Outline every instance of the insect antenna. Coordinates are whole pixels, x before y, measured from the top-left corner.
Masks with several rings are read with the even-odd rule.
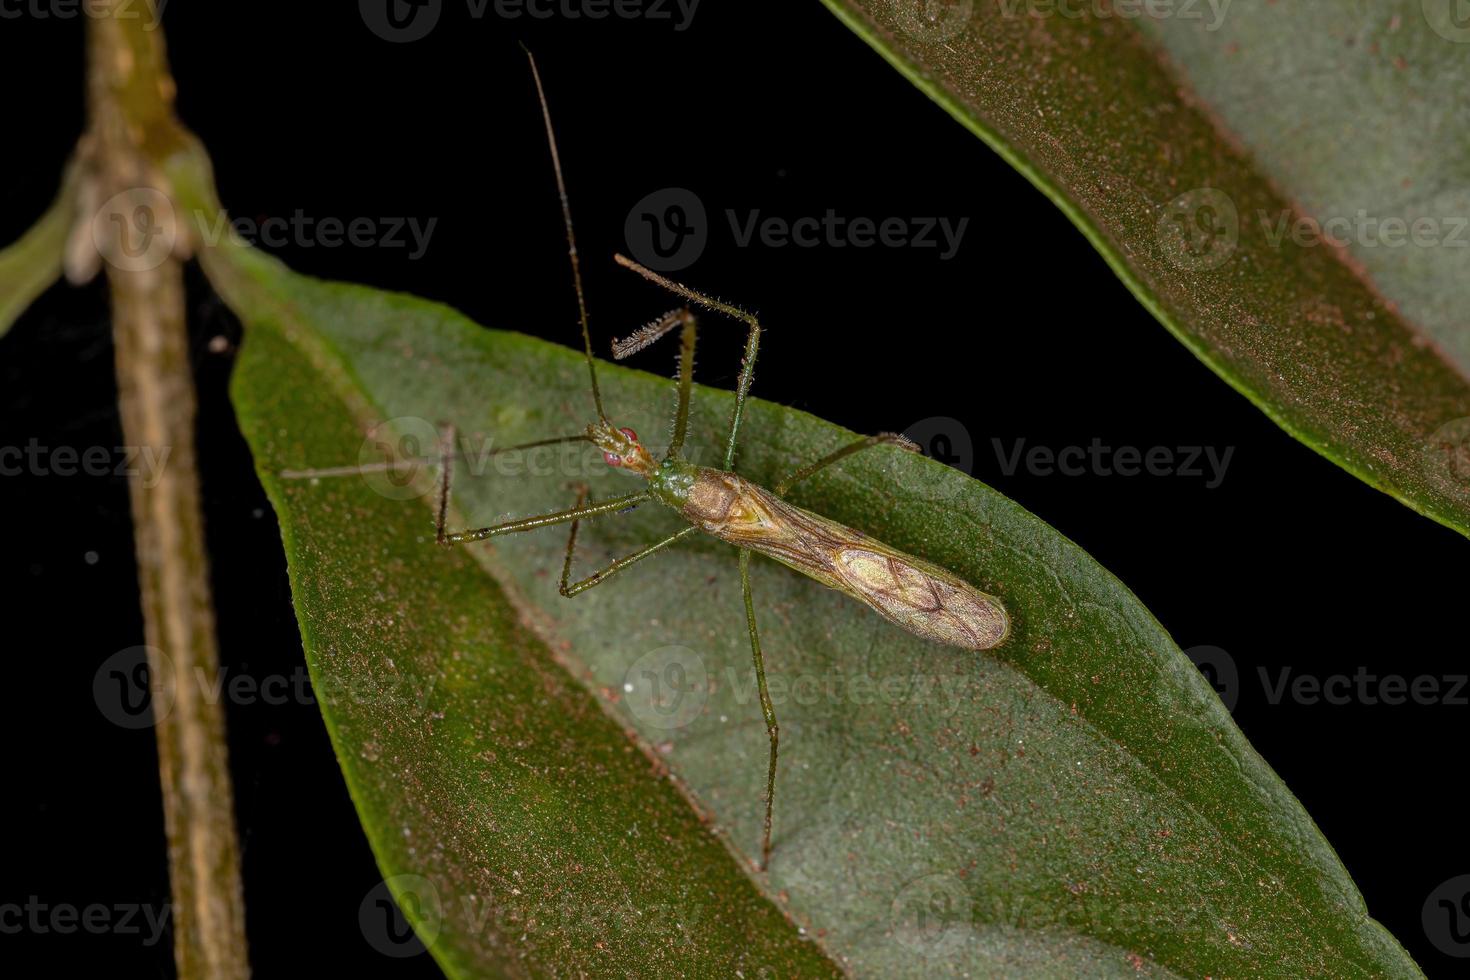
[[[567,192],[546,96],[535,58],[531,51],[523,43],[522,47],[528,58],[542,113],[557,185],[568,245],[568,251],[573,277],[585,354],[593,396],[598,417],[605,425],[608,421],[603,406],[592,351],[586,303],[580,269],[580,264]]]

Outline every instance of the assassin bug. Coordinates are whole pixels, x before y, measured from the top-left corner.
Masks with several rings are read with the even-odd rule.
[[[601,450],[607,463],[648,481],[644,490],[593,503],[584,485],[572,508],[472,530],[446,532],[453,435],[442,450],[437,535],[440,545],[456,545],[563,523],[571,523],[559,588],[562,596],[572,597],[699,530],[737,546],[744,602],[760,701],[769,739],[769,760],[760,866],[763,870],[769,861],[779,730],[768,690],[751,589],[749,563],[752,552],[763,554],[863,603],[894,624],[924,638],[970,650],[987,650],[1005,641],[1009,631],[1009,619],[1001,602],[937,565],[909,555],[832,520],[787,503],[782,497],[794,484],[855,453],[884,444],[912,451],[917,448],[901,435],[886,433],[861,439],[800,468],[768,490],[733,473],[737,440],[754,370],[762,328],[753,315],[669,279],[619,254],[614,260],[687,302],[745,323],[748,331],[721,468],[698,466],[682,453],[687,429],[697,328],[689,305],[670,312],[613,345],[614,359],[623,359],[679,328],[681,335],[676,413],[671,442],[663,458],[655,459],[631,429],[616,427],[606,415],[599,388],[570,208],[547,101],[535,60],[528,51],[559,193],[596,419],[578,434],[507,447],[498,452],[586,440]],[[574,583],[570,577],[580,521],[618,512],[652,500],[678,512],[691,525]]]

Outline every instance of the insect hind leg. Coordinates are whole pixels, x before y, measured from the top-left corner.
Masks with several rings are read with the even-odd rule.
[[[756,622],[749,572],[750,549],[740,549],[739,560],[744,602],[760,701],[769,740],[769,759],[760,865],[761,870],[767,869],[770,854],[775,780],[778,760],[779,726],[769,694],[765,671],[765,665]]]
[[[913,452],[919,452],[919,447],[904,435],[889,432],[863,438],[841,448],[797,470],[781,480],[772,488],[778,496],[785,494],[791,487],[830,465],[857,453],[876,446],[891,445]]]

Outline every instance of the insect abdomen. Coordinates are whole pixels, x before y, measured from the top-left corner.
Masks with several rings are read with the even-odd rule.
[[[972,650],[988,650],[1003,642],[1009,631],[1008,617],[999,601],[951,575],[880,544],[882,551],[867,547],[845,547],[836,554],[834,565],[854,594],[892,622],[920,636]]]
[[[707,469],[697,476],[680,511],[699,528],[724,540],[761,553],[861,601],[894,624],[927,639],[972,650],[986,650],[1003,643],[1009,631],[1009,619],[1001,603],[946,570],[902,552],[846,526],[791,505],[742,477]]]

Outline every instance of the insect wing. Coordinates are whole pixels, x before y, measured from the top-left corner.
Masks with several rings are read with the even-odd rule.
[[[1008,617],[997,601],[939,569],[927,567],[900,552],[870,547],[842,547],[833,557],[833,569],[852,592],[890,620],[915,634],[967,649],[984,650],[995,647],[1005,639],[1009,629]]]

